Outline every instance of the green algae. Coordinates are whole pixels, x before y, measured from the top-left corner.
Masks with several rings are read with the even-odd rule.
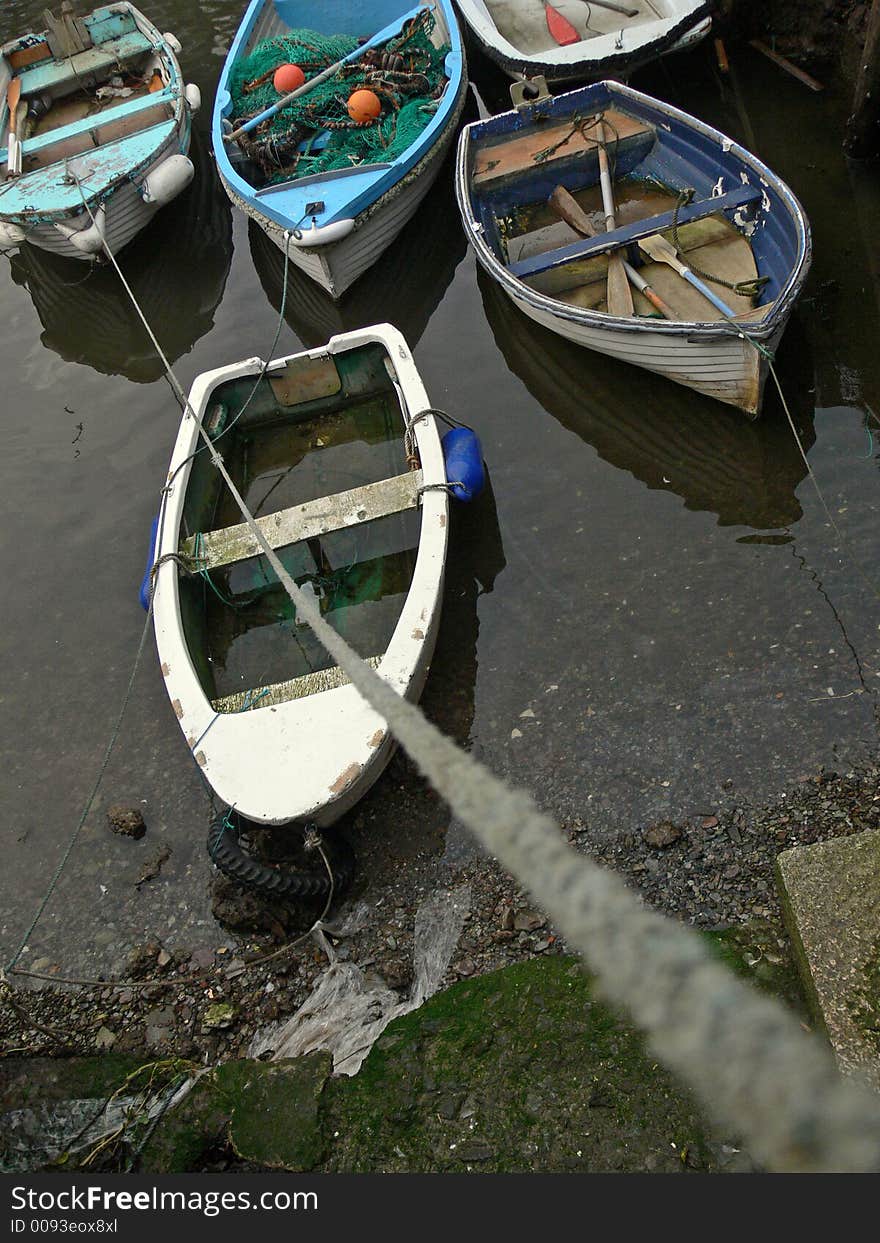
[[[373,1171],[664,1170],[714,1167],[704,1123],[691,1099],[646,1052],[640,1036],[594,999],[591,985],[576,959],[552,956],[523,963],[457,984],[388,1026],[355,1078],[333,1078],[325,1088],[325,1115],[332,1142],[325,1170]]]

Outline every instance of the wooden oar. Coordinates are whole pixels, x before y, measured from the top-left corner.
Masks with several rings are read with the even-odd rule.
[[[224,137],[225,142],[236,140],[276,114],[300,96],[304,95],[335,74],[345,65],[355,62],[369,50],[378,44],[384,42],[399,32],[405,22],[418,17],[425,10],[418,8],[406,14],[398,21],[386,27],[350,53],[296,89],[280,99],[270,107],[254,116]]]
[[[607,292],[608,313],[617,317],[633,316],[634,310],[630,286],[623,264],[623,256],[618,252],[610,252],[609,257]],[[602,196],[607,233],[616,229],[613,193],[605,144],[605,127],[602,121],[597,124],[598,152]]]
[[[579,204],[564,186],[559,185],[548,198],[548,204],[560,218],[575,231],[586,237],[597,236],[591,221]],[[647,281],[624,259],[624,269],[631,284],[642,293],[649,302],[667,319],[674,320],[679,318],[665,302],[654,291]]]
[[[26,120],[28,107],[26,101],[22,100],[17,106],[14,125],[15,145],[15,162],[13,171],[15,176],[20,176],[22,172],[22,162],[23,156],[21,134]]]
[[[583,37],[561,12],[554,7],[546,0],[542,0],[544,5],[547,25],[550,34],[558,45],[564,46],[583,41]]]
[[[21,93],[21,82],[19,78],[13,78],[8,85],[7,92],[8,126],[7,153],[7,175],[13,175],[15,171],[16,156],[15,151],[17,143],[16,132],[16,115]]]
[[[679,258],[675,249],[669,242],[659,234],[639,240],[639,247],[654,260],[667,264],[696,289],[724,315],[729,318],[735,318],[735,312],[697,277],[693,273]]]

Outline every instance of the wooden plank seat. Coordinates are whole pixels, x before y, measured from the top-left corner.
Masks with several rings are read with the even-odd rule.
[[[237,713],[261,707],[269,707],[299,699],[350,684],[349,676],[337,665],[292,679],[248,690],[241,690],[229,695],[212,700],[212,706],[217,713]],[[367,657],[365,662],[374,669],[378,668],[382,656]]]
[[[47,166],[66,158],[72,158],[134,134],[171,119],[174,114],[170,93],[145,93],[142,97],[126,101],[68,125],[54,129],[25,140],[22,144],[23,164],[25,171]],[[0,158],[6,158],[1,151]]]
[[[49,62],[40,61],[25,68],[20,75],[22,98],[51,91],[66,84],[76,90],[86,79],[93,78],[97,79],[134,58],[154,50],[151,42],[141,31],[136,29],[75,54],[71,57]]]
[[[275,549],[322,536],[338,530],[417,507],[423,472],[418,470],[326,497],[322,497],[257,519],[257,524],[270,546]],[[180,554],[196,560],[200,570],[210,570],[258,555],[263,551],[246,523],[190,537],[180,544]]]
[[[511,274],[522,280],[550,271],[574,260],[581,260],[624,247],[630,243],[670,229],[676,221],[675,211],[670,211],[633,222],[614,230],[585,239],[509,264]],[[726,211],[748,206],[762,199],[762,189],[749,185],[743,185],[727,193],[682,206],[676,214],[680,226]]]
[[[556,123],[537,125],[520,137],[505,136],[504,140],[494,145],[490,142],[480,146],[475,153],[473,183],[475,187],[483,189],[511,176],[549,166],[555,161],[595,152],[599,145],[594,129],[587,128],[585,133],[575,128],[571,118]],[[617,111],[609,110],[603,114],[606,122],[616,135],[619,147],[624,147],[633,140],[654,135],[654,130],[642,121]],[[549,151],[545,159],[538,158]],[[589,125],[590,116],[583,120]]]

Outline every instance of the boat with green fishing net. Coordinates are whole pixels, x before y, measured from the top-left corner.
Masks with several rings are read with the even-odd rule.
[[[451,146],[464,107],[467,85],[463,48],[451,0],[426,0],[414,5],[406,0],[335,0],[252,0],[227,56],[216,95],[212,137],[218,172],[233,203],[255,220],[292,263],[337,298],[375,262],[413,215],[435,180]],[[302,83],[286,96],[287,82]]]
[[[170,700],[187,744],[209,785],[240,816],[259,824],[329,825],[351,807],[381,774],[394,744],[383,719],[363,700],[297,613],[208,453],[200,430],[217,447],[242,498],[294,581],[317,602],[323,615],[402,697],[417,700],[426,678],[439,624],[448,529],[448,496],[443,448],[424,388],[402,335],[387,324],[335,336],[323,347],[268,363],[254,358],[201,375],[195,380],[170,464],[150,560],[157,650]]]

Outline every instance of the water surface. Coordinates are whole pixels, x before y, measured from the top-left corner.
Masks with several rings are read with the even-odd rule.
[[[429,714],[501,773],[523,782],[555,815],[586,822],[595,841],[664,816],[680,819],[730,803],[766,800],[821,764],[840,767],[874,751],[880,609],[862,574],[880,580],[876,541],[878,453],[866,411],[880,408],[875,173],[846,168],[838,140],[847,100],[810,92],[749,50],[733,52],[745,113],[715,69],[710,44],[635,81],[744,140],[749,121],[758,152],[802,198],[814,230],[813,272],[779,352],[779,372],[796,427],[844,545],[820,504],[777,398],[771,395],[759,423],[676,386],[577,349],[528,323],[476,269],[459,226],[448,173],[388,258],[337,306],[301,277],[291,282],[277,353],[318,344],[334,331],[388,318],[407,334],[432,401],[480,431],[492,486],[476,508],[454,515],[443,629],[423,703]],[[0,258],[4,405],[0,568],[3,578],[2,790],[4,867],[0,895],[0,945],[10,951],[22,935],[89,797],[126,696],[145,620],[137,599],[150,529],[180,416],[146,339],[110,274],[33,258]],[[149,634],[96,803],[25,959],[110,970],[148,933],[177,946],[210,944],[224,937],[210,916],[206,799],[165,694]],[[205,139],[214,84],[243,6],[241,0],[150,0],[149,15],[181,38],[186,75],[203,89],[197,184],[189,201],[171,206],[122,258],[185,387],[203,370],[270,350],[278,328],[282,286],[277,256],[216,191]],[[379,781],[368,801],[391,859],[422,830],[400,822],[399,776]],[[104,812],[114,801],[141,805],[149,831],[139,844],[110,834]],[[13,0],[3,6],[1,36],[6,39],[37,23],[46,0]],[[486,103],[502,107],[504,83],[476,57],[471,65]],[[163,842],[173,851],[156,879],[135,885]]]

